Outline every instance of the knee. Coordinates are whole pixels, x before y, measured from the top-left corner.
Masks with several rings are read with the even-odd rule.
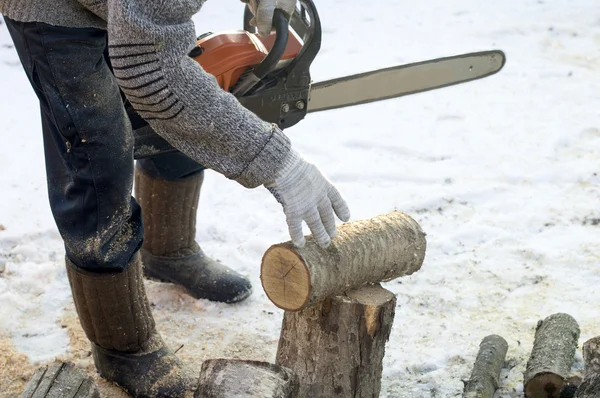
[[[131,215],[120,217],[107,225],[87,233],[80,229],[63,229],[62,234],[64,240],[67,257],[78,267],[94,272],[111,272],[124,270],[131,259],[141,246],[143,239],[143,228],[141,218],[141,211],[136,202]]]
[[[206,168],[180,152],[174,152],[176,153],[167,154],[138,160],[137,164],[143,171],[154,178],[171,181],[175,181],[187,178],[199,173]]]

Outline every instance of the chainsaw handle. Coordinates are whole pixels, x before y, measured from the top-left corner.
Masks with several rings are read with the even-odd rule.
[[[275,28],[275,39],[272,47],[269,52],[260,64],[255,68],[251,74],[246,77],[233,88],[232,92],[236,97],[240,97],[246,94],[253,88],[270,72],[274,70],[284,54],[286,49],[289,35],[289,23],[286,15],[281,9],[275,9],[273,16],[273,25]],[[251,14],[247,5],[244,16],[244,27],[248,32],[250,27],[248,18]]]
[[[276,67],[284,54],[288,42],[289,32],[289,22],[286,13],[279,9],[275,9],[273,16],[273,25],[275,28],[275,40],[271,49],[263,61],[255,68],[254,73],[259,80],[263,78]]]
[[[289,21],[289,26],[277,17],[281,25],[275,24],[275,28],[280,30],[275,34],[275,40],[279,39],[278,45],[288,47],[287,40],[282,40],[280,33],[286,31],[286,38],[290,35],[289,30],[293,31],[294,37],[289,37],[295,49],[300,44],[300,49],[292,59],[287,59],[284,65],[280,64],[264,78],[258,81],[254,73],[250,73],[240,79],[231,92],[239,99],[241,104],[252,111],[265,121],[276,123],[282,129],[295,125],[306,116],[309,108],[305,105],[309,102],[311,82],[310,67],[321,46],[322,29],[319,16],[313,0],[298,0],[299,8],[296,8]],[[255,29],[250,25],[251,13],[247,7],[244,16],[244,29],[252,34],[256,33]]]
[[[249,6],[247,5],[246,5],[244,10],[243,23],[243,29],[248,32],[255,33],[256,29],[250,24],[250,22],[254,16]]]

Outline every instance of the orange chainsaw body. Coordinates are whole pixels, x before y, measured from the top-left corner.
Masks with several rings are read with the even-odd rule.
[[[227,91],[234,85],[245,71],[260,64],[267,55],[272,46],[275,39],[275,33],[263,38],[256,34],[241,30],[212,34],[202,37],[196,42],[196,48],[201,47],[201,54],[192,58],[201,65],[206,72],[215,76],[220,86]],[[293,59],[302,48],[302,44],[295,33],[290,31],[286,49],[281,60]]]

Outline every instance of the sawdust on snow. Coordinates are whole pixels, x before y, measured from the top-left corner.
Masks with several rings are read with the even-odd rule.
[[[237,358],[241,359],[270,360],[274,352],[263,347],[273,345],[273,341],[265,342],[264,346],[240,337],[245,331],[228,333],[222,330],[205,329],[200,335],[196,334],[195,338],[189,338],[197,332],[198,319],[186,321],[175,315],[178,311],[187,312],[195,312],[196,317],[202,313],[202,301],[198,302],[173,285],[146,280],[145,283],[158,329],[168,347],[177,352],[177,356],[194,372],[199,375],[203,360],[211,358]],[[101,378],[97,372],[94,365],[89,342],[80,324],[74,305],[71,303],[65,307],[61,318],[56,321],[69,335],[69,350],[54,359],[60,361],[71,362],[94,378],[102,398],[124,398],[130,396],[117,385]],[[9,387],[7,391],[0,392],[0,398],[17,397],[23,390],[26,383],[38,367],[52,363],[53,361],[33,364],[25,354],[19,352],[12,344],[10,338],[0,338],[0,350],[8,354],[0,358],[0,385]],[[165,294],[170,300],[158,300],[155,306],[152,299]]]
[[[27,381],[33,374],[36,367],[31,363],[26,355],[18,351],[12,342],[9,336],[0,336],[0,352],[3,352],[0,356],[0,385],[3,386],[0,392],[0,397],[4,398],[20,396]]]

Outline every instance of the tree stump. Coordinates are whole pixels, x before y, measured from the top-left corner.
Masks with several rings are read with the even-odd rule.
[[[288,369],[266,362],[226,359],[211,359],[204,362],[201,369],[199,385],[194,398],[242,398],[246,397],[277,398],[298,398],[298,380],[294,373]]]
[[[524,376],[525,395],[530,398],[558,398],[563,386],[565,378],[569,375],[574,359],[580,332],[577,322],[568,314],[559,313],[551,315],[542,321],[539,321],[536,330],[532,352],[527,364]]]
[[[48,366],[39,367],[26,385],[21,397],[22,398],[101,398],[97,387],[91,376],[86,374],[81,370],[75,367],[73,363],[60,363],[56,362]]]
[[[492,398],[499,385],[499,381],[500,373],[504,365],[506,354],[509,346],[503,337],[495,335],[491,335],[486,337],[482,340],[470,378],[466,384],[464,389],[463,398]]]
[[[584,378],[575,395],[575,398],[595,398],[600,397],[600,336],[598,336],[586,341],[583,346],[584,370]]]
[[[276,360],[277,364],[289,368],[297,374],[300,384],[299,397],[378,397],[381,386],[382,363],[386,343],[389,337],[395,312],[396,298],[392,293],[378,285],[367,286],[330,298],[297,312],[285,311]]]
[[[417,222],[404,213],[396,211],[369,219],[344,224],[339,227],[337,235],[327,249],[322,249],[309,237],[304,248],[297,248],[290,242],[274,245],[268,249],[262,259],[261,272],[262,285],[269,299],[278,307],[290,311],[297,311],[331,296],[340,294],[358,287],[389,280],[414,273],[419,270],[424,260],[426,245],[425,235]]]

